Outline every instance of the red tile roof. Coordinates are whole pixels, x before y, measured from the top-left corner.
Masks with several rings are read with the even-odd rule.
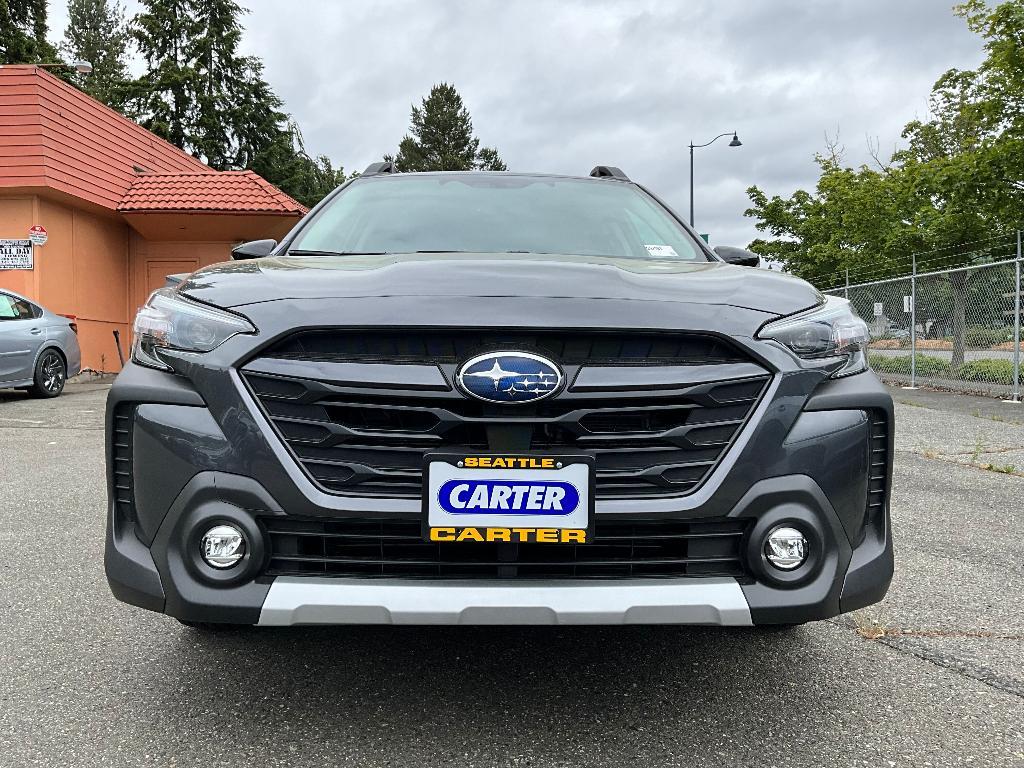
[[[0,70],[0,187],[48,187],[112,210],[133,211],[169,210],[174,211],[194,210],[297,215],[306,212],[302,206],[252,172],[224,173],[215,171],[178,148],[47,72],[32,65],[1,65]],[[167,208],[153,208],[166,202]],[[140,176],[137,167],[147,172]]]
[[[43,186],[58,190],[113,210],[137,176],[134,165],[152,172],[216,173],[198,160],[44,70],[28,65],[0,66],[0,186]]]
[[[306,208],[252,171],[227,171],[210,173],[147,174],[138,176],[117,206],[121,213],[168,211],[209,211],[300,215],[306,213]]]

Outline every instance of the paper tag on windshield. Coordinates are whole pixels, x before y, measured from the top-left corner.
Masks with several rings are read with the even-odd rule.
[[[671,245],[645,244],[645,248],[652,256],[660,258],[669,258],[678,257],[677,253]]]

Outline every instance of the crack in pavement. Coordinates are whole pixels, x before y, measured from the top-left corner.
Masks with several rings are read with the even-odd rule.
[[[948,653],[939,652],[925,646],[918,638],[908,635],[884,635],[872,641],[881,643],[901,653],[907,654],[949,670],[999,691],[1024,699],[1024,682],[995,672],[985,666],[966,661]]]
[[[866,641],[880,643],[902,654],[917,658],[1002,692],[1024,699],[1024,681],[997,673],[985,666],[964,660],[952,654],[933,650],[921,641],[928,638],[950,639],[1024,640],[1024,635],[984,631],[916,630],[906,630],[901,628],[877,627],[878,634],[866,634],[864,627],[859,626],[852,616],[846,615],[827,620],[836,626],[852,630]]]

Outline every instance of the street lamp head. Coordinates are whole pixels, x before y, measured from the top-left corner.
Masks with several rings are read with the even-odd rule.
[[[728,146],[733,147],[737,147],[742,146],[742,142],[738,138],[736,132],[734,132],[733,136]]]
[[[90,74],[93,70],[92,63],[84,60],[76,60],[70,65],[80,74]]]

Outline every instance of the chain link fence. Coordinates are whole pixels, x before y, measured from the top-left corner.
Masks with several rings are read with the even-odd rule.
[[[994,261],[960,268],[917,273],[898,278],[874,281],[829,289],[825,293],[846,297],[868,325],[871,339],[868,355],[870,365],[884,381],[908,387],[925,386],[1021,401],[1021,279],[1022,266],[1019,234],[1003,253],[989,255]]]

